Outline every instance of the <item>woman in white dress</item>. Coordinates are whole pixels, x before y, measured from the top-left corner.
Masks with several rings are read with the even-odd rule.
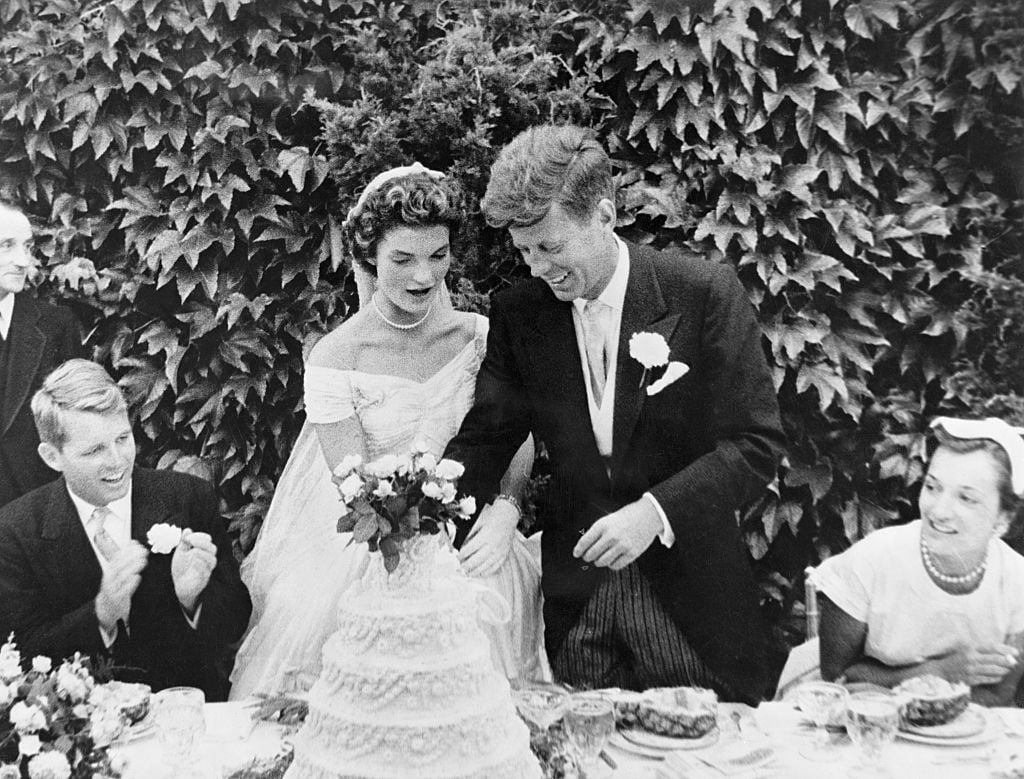
[[[487,318],[451,309],[444,284],[452,244],[466,217],[458,187],[439,173],[415,165],[384,172],[369,184],[342,227],[347,251],[377,279],[370,303],[317,343],[308,359],[305,376],[306,421],[284,470],[257,543],[242,565],[242,576],[251,593],[254,605],[250,628],[236,658],[231,699],[307,690],[320,673],[322,645],[336,628],[338,603],[346,588],[362,574],[370,560],[367,545],[351,543],[351,534],[335,532],[342,504],[329,474],[346,454],[360,454],[366,462],[388,453],[407,454],[413,444],[423,442],[439,457],[473,402],[476,375],[486,348]],[[526,681],[549,678],[542,647],[539,547],[517,532],[518,498],[532,459],[532,445],[511,465],[496,520],[476,524],[459,553],[464,570],[502,595],[510,605],[511,619],[504,624],[482,626],[491,638],[493,661],[510,679]]]

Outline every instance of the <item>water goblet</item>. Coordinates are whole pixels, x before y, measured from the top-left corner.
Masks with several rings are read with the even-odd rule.
[[[570,701],[564,713],[563,722],[567,738],[578,756],[579,766],[583,777],[598,776],[598,759],[615,729],[614,705],[610,700],[594,697],[576,697]]]
[[[154,710],[158,736],[171,777],[185,777],[194,775],[197,747],[205,732],[205,721],[204,716],[205,694],[201,689],[190,687],[171,687],[154,694]]]
[[[802,711],[810,717],[815,727],[812,742],[800,750],[800,754],[810,760],[823,761],[834,759],[835,749],[831,744],[827,730],[827,725],[833,712],[843,711],[848,695],[847,690],[839,684],[820,681],[803,683],[796,691],[796,699]]]
[[[535,727],[541,731],[545,731],[561,718],[569,700],[569,695],[564,691],[555,687],[539,686],[532,686],[515,690],[513,694],[517,709],[522,717]]]
[[[897,696],[883,691],[863,691],[851,694],[847,703],[846,716],[847,730],[852,740],[859,748],[861,759],[856,775],[867,777],[885,777],[889,775],[883,766],[881,759],[885,747],[894,741],[899,728],[901,699]]]

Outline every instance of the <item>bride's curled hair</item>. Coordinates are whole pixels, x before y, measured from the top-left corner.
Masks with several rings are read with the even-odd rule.
[[[453,179],[424,171],[396,177],[383,182],[375,189],[365,194],[349,212],[342,226],[342,236],[346,252],[365,270],[376,276],[376,267],[370,260],[375,257],[378,245],[388,232],[394,228],[445,226],[449,228],[453,252],[458,252],[459,244],[463,237],[467,216],[463,191]]]

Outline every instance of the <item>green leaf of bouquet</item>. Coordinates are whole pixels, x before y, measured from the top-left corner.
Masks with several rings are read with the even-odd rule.
[[[398,567],[400,560],[399,554],[393,555],[384,555],[384,564],[388,573],[392,573]]]
[[[360,515],[353,529],[353,540],[358,543],[367,542],[379,533],[378,517],[373,511]]]
[[[350,512],[341,517],[337,520],[336,529],[337,533],[342,533],[351,532],[355,526],[357,521],[357,515],[351,511]]]
[[[394,536],[389,536],[380,539],[379,548],[385,559],[392,556],[398,557],[400,550],[400,545],[399,540]]]

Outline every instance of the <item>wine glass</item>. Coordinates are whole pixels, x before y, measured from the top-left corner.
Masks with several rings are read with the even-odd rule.
[[[579,758],[579,765],[583,777],[598,776],[597,762],[615,727],[614,705],[610,700],[593,697],[578,697],[570,700],[563,717],[563,723],[567,737]]]
[[[796,691],[796,698],[801,710],[811,718],[815,726],[812,743],[801,749],[800,754],[811,760],[822,761],[834,759],[835,749],[830,743],[827,727],[831,714],[843,710],[848,696],[847,690],[839,684],[820,681],[812,681],[800,685]]]
[[[514,698],[518,712],[535,727],[541,731],[545,731],[561,718],[569,700],[569,695],[564,691],[554,687],[535,686],[518,689],[514,691]]]
[[[204,716],[205,694],[201,689],[190,687],[171,687],[154,694],[154,710],[159,742],[163,749],[170,777],[185,777],[193,775],[196,758],[196,749],[205,732],[205,721]]]
[[[885,747],[894,741],[900,724],[900,698],[890,693],[882,691],[864,691],[851,694],[847,703],[846,720],[848,733],[860,750],[861,760],[858,776],[884,777],[889,775],[880,762]]]

